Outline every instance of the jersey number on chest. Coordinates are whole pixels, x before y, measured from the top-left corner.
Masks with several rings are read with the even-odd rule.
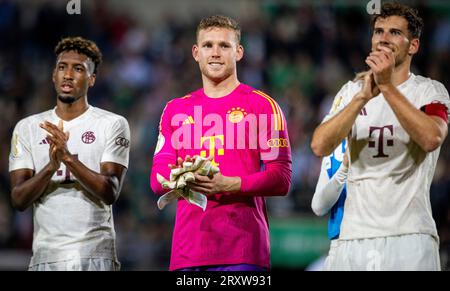
[[[63,184],[70,184],[75,182],[75,181],[72,177],[70,170],[68,167],[65,167],[65,171],[61,170],[57,170],[56,175],[59,177],[64,176],[65,178],[63,182],[60,183]],[[78,154],[73,154],[72,157],[76,160],[78,160]]]

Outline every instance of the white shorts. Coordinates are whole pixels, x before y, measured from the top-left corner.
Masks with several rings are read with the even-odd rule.
[[[339,241],[337,239],[333,239],[330,243],[330,248],[328,254],[328,255],[325,260],[323,268],[323,271],[331,271],[331,263],[335,261],[335,255],[337,246]]]
[[[382,237],[365,239],[345,240],[335,240],[331,242],[329,254],[323,270],[334,271],[441,271],[439,255],[439,245],[435,238],[427,234],[409,234],[406,235]]]
[[[31,271],[120,271],[120,263],[114,261],[110,259],[96,258],[87,258],[85,259],[74,259],[57,262],[46,263],[42,263],[30,266],[29,266],[28,270]]]

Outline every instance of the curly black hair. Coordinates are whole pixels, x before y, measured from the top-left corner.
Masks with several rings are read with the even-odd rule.
[[[102,61],[102,55],[99,48],[93,41],[85,39],[81,37],[68,37],[62,39],[56,46],[54,50],[57,58],[61,52],[68,51],[75,51],[88,57],[93,61],[94,65],[94,74],[96,74],[98,68]]]
[[[384,3],[381,8],[380,14],[374,15],[372,19],[372,27],[374,27],[376,21],[380,18],[386,18],[392,16],[399,16],[405,18],[408,23],[408,29],[410,33],[413,38],[420,38],[421,33],[424,25],[423,19],[419,15],[417,9],[412,8],[408,6],[398,3]]]

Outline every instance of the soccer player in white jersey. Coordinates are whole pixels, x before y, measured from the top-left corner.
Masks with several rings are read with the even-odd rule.
[[[13,207],[22,211],[33,205],[34,234],[33,239],[33,254],[28,270],[118,270],[120,266],[116,253],[112,206],[119,195],[128,165],[130,132],[127,120],[119,115],[88,105],[87,90],[94,85],[98,67],[101,62],[101,53],[94,42],[78,37],[70,37],[61,40],[54,49],[57,57],[52,77],[57,97],[55,108],[23,119],[17,124],[13,133],[9,165],[12,188],[11,196]]]
[[[438,247],[438,237],[431,211],[429,192],[441,146],[448,132],[449,96],[444,86],[439,82],[411,73],[410,68],[413,55],[418,52],[423,22],[415,9],[396,3],[388,3],[381,6],[381,14],[375,15],[373,22],[372,50],[365,61],[369,68],[362,80],[345,84],[336,96],[333,109],[314,133],[311,146],[317,156],[329,155],[344,137],[348,136],[350,156],[346,199],[338,246],[332,268],[336,270],[440,270]]]
[[[346,187],[348,168],[348,161],[347,142],[345,138],[334,151],[330,155],[323,158],[319,177],[311,204],[311,208],[316,215],[321,216],[329,213],[328,226],[328,237],[330,241],[330,249],[327,257],[324,262],[323,270],[327,271],[330,270],[330,264],[333,260],[338,238],[340,233],[340,229],[344,213],[344,206],[346,198]]]

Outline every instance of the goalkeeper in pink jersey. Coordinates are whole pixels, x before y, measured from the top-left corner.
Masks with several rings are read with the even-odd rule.
[[[228,270],[232,271],[249,270],[268,270],[270,266],[270,250],[268,219],[265,200],[265,196],[283,196],[288,193],[291,182],[291,152],[285,118],[278,104],[268,95],[240,82],[237,77],[236,63],[243,58],[244,50],[240,43],[240,28],[237,22],[226,16],[211,16],[202,20],[197,29],[197,43],[193,45],[192,54],[199,65],[202,76],[203,88],[168,102],[162,114],[151,176],[151,189],[160,196],[168,191],[161,186],[157,179],[157,173],[169,180],[171,168],[180,167],[184,161],[191,161],[193,156],[209,157],[212,165],[218,167],[220,172],[210,176],[195,175],[195,181],[187,183],[187,187],[194,191],[207,195],[207,204],[204,210],[182,198],[178,199],[175,228],[173,235],[170,270]]]

